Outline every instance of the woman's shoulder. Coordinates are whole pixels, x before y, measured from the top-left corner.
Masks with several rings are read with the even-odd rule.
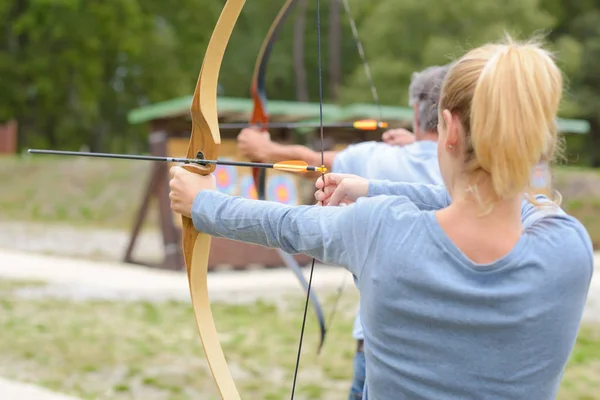
[[[378,195],[379,196],[367,197],[358,199],[356,205],[359,214],[367,215],[371,223],[376,222],[386,228],[392,228],[398,231],[409,229],[411,225],[421,219],[426,212],[419,209],[408,197],[404,196]]]
[[[545,206],[536,206],[535,210],[524,217],[524,223],[527,234],[533,237],[533,249],[536,254],[561,262],[561,268],[566,268],[566,272],[571,273],[578,269],[590,277],[594,269],[593,244],[586,228],[579,220],[565,212],[559,206]]]
[[[421,212],[417,206],[407,196],[397,195],[390,195],[382,194],[369,197],[362,197],[357,200],[356,204],[362,207],[374,207],[380,210],[384,210],[392,211],[396,214],[403,215],[414,215]]]

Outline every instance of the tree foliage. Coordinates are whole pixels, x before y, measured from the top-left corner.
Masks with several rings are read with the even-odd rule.
[[[20,125],[19,146],[66,148],[90,147],[96,151],[131,151],[145,147],[144,131],[127,123],[126,113],[135,107],[190,94],[193,90],[204,52],[224,1],[175,0],[167,2],[156,0],[115,0],[102,2],[78,0],[6,0],[0,3],[0,15],[4,29],[0,30],[0,120],[17,119]],[[445,64],[471,47],[500,38],[505,31],[521,39],[537,33],[546,33],[567,77],[568,89],[562,110],[563,116],[585,118],[593,125],[592,145],[599,149],[600,115],[600,78],[595,69],[600,56],[600,5],[591,0],[573,2],[562,0],[390,0],[368,1],[350,0],[351,7],[382,104],[402,105],[408,103],[407,89],[413,72],[435,64]],[[247,97],[254,64],[261,42],[284,1],[248,0],[230,42],[221,71],[220,84],[226,96]],[[336,76],[341,85],[336,88],[324,81],[325,102],[337,91],[337,102],[372,102],[371,92],[343,7],[339,7],[342,37],[337,51],[330,51],[329,25],[329,2],[321,1],[322,77]],[[292,54],[294,40],[293,13],[280,35],[268,66],[267,87],[269,98],[296,100],[298,87]],[[307,76],[305,87],[310,101],[318,101],[318,72],[316,14],[316,2],[307,0],[305,29],[302,33],[304,66]],[[330,63],[330,54],[341,54],[339,62]],[[599,163],[600,158],[591,154],[591,161]],[[330,75],[330,64],[339,70]]]

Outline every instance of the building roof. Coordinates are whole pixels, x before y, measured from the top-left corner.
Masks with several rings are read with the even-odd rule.
[[[365,103],[356,103],[343,106],[332,104],[323,104],[323,118],[324,122],[347,121],[370,118],[383,120],[388,122],[397,121],[407,122],[412,120],[413,112],[412,108],[382,105],[380,110],[376,105]],[[132,124],[145,123],[156,119],[180,117],[189,118],[192,95],[152,104],[131,110],[128,114],[128,121]],[[319,121],[320,103],[299,102],[279,100],[269,100],[268,105],[269,116],[275,121]],[[253,106],[253,100],[246,98],[218,97],[217,103],[219,116],[231,120],[245,120],[249,119]],[[585,134],[589,132],[589,124],[586,120],[566,119],[558,118],[559,131],[568,133]]]

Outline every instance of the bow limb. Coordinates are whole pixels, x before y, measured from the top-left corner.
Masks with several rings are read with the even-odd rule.
[[[270,27],[268,32],[261,46],[255,65],[252,79],[251,92],[253,103],[253,112],[250,120],[250,124],[268,124],[269,120],[269,116],[267,111],[266,74],[268,62],[275,43],[284,24],[295,5],[297,0],[286,0]],[[318,348],[319,353],[324,343],[326,333],[326,326],[324,314],[321,306],[315,294],[309,292],[309,285],[303,273],[301,268],[294,258],[280,249],[276,249],[279,255],[286,265],[295,275],[309,298],[314,310],[319,324],[320,332],[320,342]],[[252,173],[257,194],[259,200],[266,200],[266,170],[259,168],[253,168]]]
[[[191,107],[192,131],[187,154],[187,158],[195,158],[200,150],[207,159],[217,159],[221,140],[218,122],[217,99],[217,89],[219,73],[224,53],[233,29],[245,3],[245,0],[227,0],[209,42],[195,89]],[[228,367],[218,336],[210,305],[207,282],[209,253],[211,240],[210,236],[197,232],[191,219],[183,217],[182,240],[192,304],[199,333],[209,366],[221,397],[226,400],[239,400],[240,396]],[[215,169],[215,165],[203,167],[195,166],[185,166],[186,170],[203,175],[210,174]]]
[[[253,112],[250,120],[250,124],[268,124],[269,120],[266,103],[267,103],[266,87],[266,72],[268,63],[274,44],[278,38],[281,29],[294,6],[297,0],[286,0],[270,27],[268,32],[261,46],[255,65],[253,73],[251,89],[251,95],[253,102]],[[266,170],[258,168],[253,168],[252,173],[258,198],[261,200],[265,200],[266,178]]]
[[[320,341],[317,350],[317,354],[319,354],[323,346],[327,331],[325,321],[325,317],[322,308],[318,299],[314,292],[309,290],[309,284],[304,275],[301,268],[293,257],[293,256],[279,249],[277,249],[280,256],[286,265],[286,266],[290,268],[296,276],[308,297],[309,301],[312,305],[318,321],[320,330]]]

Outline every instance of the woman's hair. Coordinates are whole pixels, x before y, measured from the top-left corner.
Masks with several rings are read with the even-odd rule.
[[[553,160],[558,147],[556,116],[561,99],[563,83],[561,72],[554,62],[551,54],[536,41],[518,43],[507,37],[503,43],[487,45],[471,50],[454,64],[446,76],[440,98],[440,112],[446,109],[459,117],[464,131],[466,172],[471,180],[472,189],[477,193],[477,183],[484,177],[489,177],[493,191],[492,198],[485,199],[486,206],[492,206],[495,201],[523,193],[532,194],[531,181],[532,171],[539,162]]]

